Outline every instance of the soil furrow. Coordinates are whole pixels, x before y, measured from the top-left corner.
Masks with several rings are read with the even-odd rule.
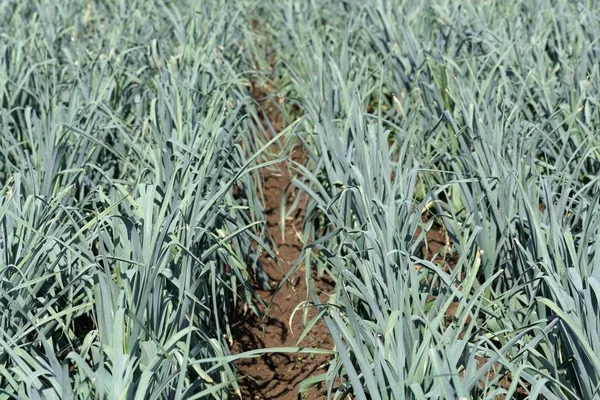
[[[290,318],[299,304],[307,299],[307,289],[304,270],[302,266],[277,293],[269,310],[260,309],[266,314],[264,319],[249,312],[245,315],[239,317],[232,327],[235,341],[232,351],[237,354],[250,350],[280,347],[295,347],[304,329],[302,322],[302,312],[297,312],[289,326]],[[241,377],[240,382],[243,399],[297,399],[298,384],[305,379],[326,372],[329,357],[321,355],[270,353],[258,358],[244,359],[237,362]],[[304,211],[303,206],[286,221],[285,233],[282,237],[279,222],[283,192],[292,178],[285,161],[263,171],[263,189],[268,230],[276,246],[279,265],[263,252],[260,261],[271,282],[271,287],[277,287],[301,253],[302,243],[298,235],[302,230]],[[268,100],[269,95],[264,88],[254,89],[253,94],[261,110],[277,132],[284,128],[285,123],[277,108]],[[333,349],[333,344],[328,331],[323,323],[317,323],[300,345],[312,348]],[[332,283],[319,279],[315,275],[314,280],[316,289],[324,301],[332,289]],[[299,147],[288,156],[294,161],[302,163],[306,160],[304,152]],[[306,394],[302,398],[318,399],[326,398],[322,387]],[[261,290],[255,285],[256,291],[267,304],[273,293]],[[286,193],[286,203],[288,207],[294,200],[292,193]]]

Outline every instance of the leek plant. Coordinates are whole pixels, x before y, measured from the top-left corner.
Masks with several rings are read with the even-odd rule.
[[[503,397],[588,398],[598,397],[597,319],[597,237],[599,149],[597,7],[594,2],[540,1],[498,2],[335,2],[326,0],[301,4],[290,2],[271,7],[264,24],[280,60],[276,67],[282,93],[304,117],[303,130],[296,136],[310,157],[306,165],[290,165],[297,172],[296,186],[309,195],[304,234],[306,242],[303,263],[335,278],[337,285],[328,302],[322,304],[314,291],[309,297],[332,334],[338,354],[327,373],[307,381],[305,387],[326,380],[330,397],[341,398],[351,394],[357,398],[490,398]],[[453,265],[423,257],[422,242],[436,220],[450,239],[450,252],[455,255]],[[434,212],[434,219],[423,223],[422,212]]]
[[[251,304],[247,281],[256,260],[255,244],[264,245],[264,215],[254,190],[258,155],[265,149],[254,138],[253,104],[247,92],[247,77],[235,68],[244,17],[220,12],[228,2],[70,2],[37,1],[24,3],[2,2],[0,36],[0,158],[0,398],[225,398],[239,390],[229,351],[232,338],[229,316],[239,299]]]

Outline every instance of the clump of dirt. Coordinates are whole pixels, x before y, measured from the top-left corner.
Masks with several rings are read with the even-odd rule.
[[[296,313],[289,325],[290,318],[299,304],[307,300],[307,288],[303,264],[279,290],[272,301],[270,309],[259,308],[264,319],[250,312],[243,315],[240,308],[232,326],[234,341],[232,352],[236,355],[250,350],[300,346],[308,348],[333,349],[333,342],[325,324],[318,322],[299,345],[298,340],[304,329],[301,310]],[[298,385],[305,379],[326,372],[330,356],[301,353],[267,353],[261,357],[242,359],[236,363],[240,371],[240,386],[242,399],[297,399]],[[277,250],[277,262],[263,252],[260,261],[271,282],[271,287],[277,287],[301,253],[302,245],[299,235],[302,229],[304,215],[303,200],[292,217],[287,219],[283,236],[279,225],[282,196],[286,196],[286,206],[294,201],[294,193],[283,193],[292,178],[286,163],[282,162],[263,171],[263,190],[268,230]],[[268,88],[254,86],[252,93],[259,106],[259,110],[268,121],[263,121],[267,132],[271,126],[277,133],[284,128],[285,123],[279,109],[279,99],[269,101]],[[325,278],[321,279],[312,273],[315,289],[324,303],[333,289],[333,283]],[[325,391],[321,386],[306,394],[304,398],[317,399],[326,398]],[[289,156],[293,161],[304,163],[306,156],[300,146]],[[268,304],[273,293],[262,290],[256,284],[256,293]],[[316,310],[310,310],[309,316],[316,316]]]

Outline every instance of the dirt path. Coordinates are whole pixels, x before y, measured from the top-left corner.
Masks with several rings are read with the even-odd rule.
[[[301,311],[295,314],[290,331],[289,320],[296,306],[307,299],[307,289],[302,266],[281,289],[277,294],[269,310],[261,310],[267,315],[264,320],[249,312],[245,315],[239,315],[232,327],[235,341],[232,352],[236,354],[249,350],[278,347],[295,347],[303,329]],[[297,354],[278,354],[265,354],[263,357],[241,360],[236,363],[240,371],[240,383],[243,399],[297,399],[298,384],[305,379],[326,372],[329,357],[321,355]],[[280,267],[263,252],[260,260],[265,271],[270,277],[272,287],[276,287],[297,259],[302,249],[302,244],[298,236],[302,229],[304,210],[302,206],[286,221],[285,240],[282,236],[279,223],[281,197],[291,178],[286,163],[281,163],[263,171],[263,187],[268,230],[277,247]],[[268,92],[263,88],[254,88],[253,95],[277,132],[283,129],[285,124],[277,108],[268,99]],[[318,323],[300,345],[307,347],[332,350],[333,344],[330,335],[323,323]],[[314,277],[316,289],[323,301],[327,301],[327,296],[332,290],[332,283]],[[313,390],[303,397],[309,399],[326,398],[323,388]],[[305,156],[301,149],[297,148],[289,157],[298,162],[305,162]],[[260,290],[255,286],[258,295],[267,302],[271,299],[272,292]],[[289,206],[294,199],[292,193],[288,193],[286,202]]]

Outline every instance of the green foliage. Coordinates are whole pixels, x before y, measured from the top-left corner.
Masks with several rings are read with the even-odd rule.
[[[265,2],[196,1],[35,1],[19,3],[0,1],[0,398],[225,398],[239,390],[232,360],[258,356],[263,350],[230,356],[230,312],[238,299],[253,305],[246,281],[257,260],[256,243],[267,251],[259,169],[269,167],[299,144],[309,156],[305,164],[288,161],[295,186],[310,197],[283,207],[281,225],[300,205],[305,206],[304,249],[294,268],[305,262],[310,303],[320,311],[311,321],[304,306],[305,336],[316,322],[323,319],[336,345],[328,372],[303,381],[302,391],[324,381],[330,398],[384,399],[423,398],[597,398],[600,394],[600,231],[600,88],[599,3],[561,0],[441,1],[330,0]],[[271,125],[264,129],[248,87],[270,87],[286,120],[301,118],[277,135]],[[323,304],[310,281],[312,269],[335,280],[335,290]],[[423,250],[432,230],[448,237],[448,243],[433,257]],[[328,355],[331,349],[301,349]]]
[[[237,298],[249,299],[250,292],[238,289],[246,280],[253,261],[252,241],[262,242],[262,209],[255,196],[252,161],[261,151],[250,137],[254,125],[245,77],[236,71],[233,46],[239,46],[236,27],[245,20],[220,13],[223,2],[133,2],[54,2],[42,1],[11,5],[3,1],[0,73],[1,134],[0,291],[0,385],[4,395],[24,398],[139,398],[227,397],[231,386],[236,391],[236,373],[227,358],[231,339],[228,317]]]
[[[483,398],[510,397],[591,398],[599,395],[597,276],[599,141],[598,5],[563,1],[461,2],[323,1],[274,5],[266,21],[280,61],[276,69],[283,93],[304,113],[304,131],[297,134],[310,156],[307,166],[297,166],[297,186],[310,195],[305,224],[305,262],[337,279],[336,292],[327,304],[321,304],[315,293],[311,296],[332,334],[338,354],[324,379],[335,399],[352,392],[356,398]],[[422,247],[425,235],[439,221],[450,238],[454,262],[448,268],[439,258],[423,259]],[[422,223],[422,210],[433,211],[435,219]]]

